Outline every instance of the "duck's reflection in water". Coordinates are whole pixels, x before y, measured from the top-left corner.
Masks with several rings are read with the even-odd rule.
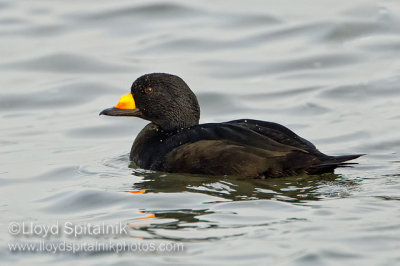
[[[307,176],[298,176],[270,179],[247,179],[242,177],[224,176],[219,177],[211,176],[155,172],[136,168],[132,165],[133,170],[132,174],[142,178],[140,182],[134,183],[130,189],[142,193],[180,193],[184,192],[201,193],[212,196],[217,200],[204,202],[204,209],[197,206],[192,209],[185,204],[181,205],[177,204],[177,208],[171,209],[158,209],[153,207],[150,209],[142,208],[146,215],[153,214],[154,219],[137,220],[133,218],[130,222],[133,235],[142,237],[146,239],[160,239],[172,241],[193,241],[228,238],[246,233],[247,227],[268,227],[278,223],[289,223],[302,220],[289,214],[291,219],[271,216],[269,212],[281,207],[287,208],[287,204],[282,205],[273,203],[269,204],[264,200],[281,201],[295,205],[288,210],[296,211],[311,202],[332,198],[345,197],[357,187],[357,182],[336,174],[330,174]],[[265,204],[259,205],[267,208],[260,207],[259,213],[249,217],[237,219],[237,213],[247,208],[254,208],[255,205],[249,204],[244,205],[239,202],[263,200]],[[216,206],[220,203],[224,204],[230,202],[237,205],[220,209]],[[228,222],[224,220],[218,221],[219,215],[230,217]],[[216,235],[207,230],[212,228],[212,232],[221,232]],[[235,228],[231,233],[223,230]],[[251,221],[250,225],[246,224],[247,220]],[[173,238],[170,230],[174,231]],[[240,221],[245,218],[245,222]],[[244,228],[242,233],[240,228]]]
[[[133,184],[133,190],[145,190],[149,193],[165,193],[188,192],[196,192],[218,197],[224,200],[230,200],[234,201],[243,200],[274,199],[291,202],[297,202],[314,201],[326,198],[341,197],[348,195],[348,190],[353,188],[357,185],[356,181],[350,180],[336,174],[293,176],[281,178],[259,179],[251,179],[233,176],[210,176],[186,174],[168,173],[164,173],[149,171],[134,168],[133,175],[144,177],[141,181]]]
[[[219,198],[219,200],[204,202],[204,208],[189,208],[183,205],[173,209],[143,209],[146,215],[153,214],[154,219],[147,219],[139,221],[135,218],[130,221],[133,235],[142,237],[146,239],[161,239],[173,241],[194,241],[227,238],[236,236],[245,233],[247,229],[239,230],[250,226],[240,221],[243,217],[237,221],[236,212],[248,207],[255,208],[252,204],[244,206],[239,201],[274,200],[282,201],[296,205],[306,206],[309,201],[313,202],[334,197],[345,197],[349,192],[357,187],[357,183],[339,175],[331,174],[308,176],[295,176],[283,178],[267,179],[248,179],[230,176],[213,177],[197,175],[163,173],[137,169],[133,169],[133,175],[143,178],[140,182],[134,183],[130,189],[142,193],[180,193],[184,192],[201,193]],[[278,223],[288,223],[300,220],[293,217],[289,219],[280,217],[259,218],[270,211],[287,205],[272,204],[269,208],[267,203],[267,210],[260,209],[260,213],[256,213],[254,217],[243,218],[251,220],[251,226],[268,226]],[[214,205],[226,202],[238,203],[237,207],[231,206],[221,212],[218,208],[210,207],[210,203]],[[215,215],[230,215],[229,222],[216,220]],[[221,230],[221,235],[208,233],[206,229]],[[231,233],[223,231],[230,228],[236,228]],[[171,237],[170,230],[174,230],[176,237]],[[195,232],[196,237],[186,232]],[[202,234],[198,235],[197,229],[201,230]],[[293,210],[298,210],[298,207],[293,206]]]

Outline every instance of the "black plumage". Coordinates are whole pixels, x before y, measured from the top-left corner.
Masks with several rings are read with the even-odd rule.
[[[161,73],[154,73],[141,76],[132,84],[131,91],[136,108],[130,109],[109,108],[99,113],[104,115],[127,116],[135,116],[151,121],[139,134],[133,144],[129,158],[142,168],[161,171],[215,175],[237,175],[249,177],[278,177],[302,174],[318,174],[332,171],[337,167],[347,165],[346,161],[354,159],[362,155],[329,156],[322,153],[310,142],[300,137],[287,128],[276,123],[247,119],[236,120],[222,123],[215,123],[199,124],[200,110],[196,96],[182,79],[173,75]]]

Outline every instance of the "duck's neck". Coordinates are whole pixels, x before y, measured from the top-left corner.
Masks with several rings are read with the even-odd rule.
[[[181,121],[177,121],[177,123],[158,124],[156,125],[158,125],[160,129],[166,132],[173,132],[180,131],[184,129],[189,128],[191,127],[200,124],[197,122],[189,123]]]
[[[193,113],[187,112],[183,112],[179,113],[173,114],[168,117],[168,120],[164,119],[153,119],[153,123],[157,125],[161,129],[167,132],[173,132],[177,131],[194,126],[199,124],[199,114],[194,112]]]

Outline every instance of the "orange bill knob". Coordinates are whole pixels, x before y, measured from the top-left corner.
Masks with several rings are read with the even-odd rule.
[[[136,107],[134,99],[132,94],[130,92],[129,94],[122,96],[119,101],[115,107],[115,108],[122,109],[136,109]]]

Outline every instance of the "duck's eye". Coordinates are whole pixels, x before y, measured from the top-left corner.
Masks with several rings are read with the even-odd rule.
[[[153,88],[149,87],[148,87],[144,89],[145,94],[149,94],[153,93]]]

